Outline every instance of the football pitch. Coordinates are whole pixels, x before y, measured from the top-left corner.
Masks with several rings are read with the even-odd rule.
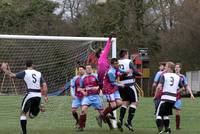
[[[105,123],[102,128],[99,128],[96,122],[95,117],[99,114],[92,108],[90,109],[87,118],[86,128],[84,132],[76,132],[74,128],[74,121],[71,115],[71,98],[67,96],[63,96],[61,97],[49,97],[49,102],[45,106],[46,110],[44,113],[40,113],[39,116],[34,119],[28,119],[27,128],[29,134],[73,134],[77,133],[86,134],[122,134],[117,129],[110,131]],[[21,102],[23,96],[0,96],[0,134],[20,134],[21,130],[19,124],[19,114]],[[171,123],[172,133],[177,134],[200,134],[200,107],[199,98],[196,98],[194,101],[187,98],[182,99],[183,103],[183,108],[181,115],[181,130],[175,130],[175,117],[171,115]],[[135,115],[134,122],[135,134],[156,134],[157,132],[155,121],[154,110],[152,98],[140,98],[140,103]],[[124,134],[129,134],[133,133],[124,128]]]

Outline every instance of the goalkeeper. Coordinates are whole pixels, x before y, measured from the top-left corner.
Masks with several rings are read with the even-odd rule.
[[[109,38],[106,43],[106,45],[103,50],[103,52],[101,49],[97,50],[96,55],[96,56],[98,59],[98,64],[97,71],[99,83],[100,89],[102,89],[103,85],[103,79],[105,75],[108,71],[110,66],[110,62],[108,58],[109,53],[110,51],[111,45],[111,41],[114,34],[114,33],[111,32],[109,36]],[[110,113],[110,118],[113,119],[115,119],[113,112]]]
[[[102,52],[100,48],[96,53],[96,57],[98,58],[98,65],[97,69],[99,84],[101,89],[102,89],[103,81],[103,79],[110,66],[110,63],[108,59],[108,55],[110,51],[112,37],[113,33],[112,32],[109,36],[109,39],[107,40],[105,48],[104,48]]]
[[[27,134],[26,126],[27,122],[27,113],[31,119],[32,119],[37,116],[40,110],[40,106],[41,98],[42,94],[44,96],[45,102],[48,102],[47,91],[47,85],[41,73],[42,72],[36,71],[33,67],[33,65],[32,60],[28,60],[27,62],[26,60],[26,65],[27,69],[23,71],[19,72],[15,74],[11,72],[11,71],[7,69],[9,64],[3,63],[1,67],[4,72],[11,77],[19,78],[24,80],[26,85],[27,85],[27,89],[26,92],[27,92],[22,102],[21,109],[20,122],[23,133],[23,134]]]

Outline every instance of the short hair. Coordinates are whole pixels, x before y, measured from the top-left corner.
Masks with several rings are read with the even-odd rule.
[[[169,65],[167,66],[173,70],[175,69],[175,64],[172,62],[170,61],[165,64]]]
[[[166,64],[166,62],[159,62],[160,67],[161,65],[165,66]]]
[[[112,58],[111,60],[111,64],[115,64],[113,63],[118,62],[118,59],[116,58]]]
[[[33,65],[33,61],[30,59],[26,61],[26,67],[31,67]]]
[[[81,65],[79,65],[78,68],[83,68],[85,71],[85,66]]]
[[[121,51],[120,49],[119,57],[122,58],[127,54],[128,54],[128,50],[126,49],[122,49]]]
[[[177,63],[174,65],[179,65],[180,68],[182,68],[182,64],[181,63]]]

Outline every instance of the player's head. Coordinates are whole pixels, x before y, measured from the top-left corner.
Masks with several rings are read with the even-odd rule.
[[[181,63],[176,63],[175,66],[175,73],[179,74],[181,70],[182,66]]]
[[[122,58],[128,58],[129,56],[128,50],[126,49],[122,49],[121,51],[120,49],[119,57]]]
[[[160,62],[159,65],[159,70],[162,71],[165,69],[166,62]]]
[[[87,64],[86,67],[86,73],[88,74],[92,74],[93,72],[92,66],[89,64]]]
[[[175,68],[175,64],[174,63],[170,61],[171,62],[166,62],[165,69],[167,72],[173,72],[174,68]]]
[[[81,65],[78,67],[78,74],[80,75],[84,75],[85,73],[85,67]]]
[[[119,63],[117,58],[112,58],[111,61],[111,66],[117,69],[119,67]]]
[[[26,66],[27,68],[32,67],[33,67],[33,61],[31,59],[26,61]]]

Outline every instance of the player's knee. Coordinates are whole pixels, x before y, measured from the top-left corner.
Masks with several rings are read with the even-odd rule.
[[[82,115],[86,115],[86,111],[84,111],[82,110],[80,114]]]
[[[119,99],[116,103],[116,106],[119,107],[122,105],[122,101],[120,100]]]
[[[132,107],[133,107],[137,108],[138,104],[138,102],[133,102],[129,105]]]
[[[120,106],[126,109],[128,108],[128,105],[121,104],[123,105]]]
[[[122,104],[123,107],[128,107],[129,103],[128,101],[123,101]]]
[[[110,105],[110,107],[115,108],[117,106],[115,102],[111,102]]]
[[[165,120],[169,120],[169,116],[164,116],[163,119]]]
[[[130,107],[136,109],[137,107],[135,103],[134,104],[130,104]]]
[[[26,113],[22,111],[20,115],[22,116],[26,116]]]
[[[160,116],[156,116],[157,121],[158,120],[162,120],[162,117]]]
[[[138,102],[133,102],[129,105],[137,107],[139,104]]]
[[[176,110],[176,115],[180,115],[180,110]]]
[[[76,113],[77,109],[73,108],[71,110],[72,113]]]

